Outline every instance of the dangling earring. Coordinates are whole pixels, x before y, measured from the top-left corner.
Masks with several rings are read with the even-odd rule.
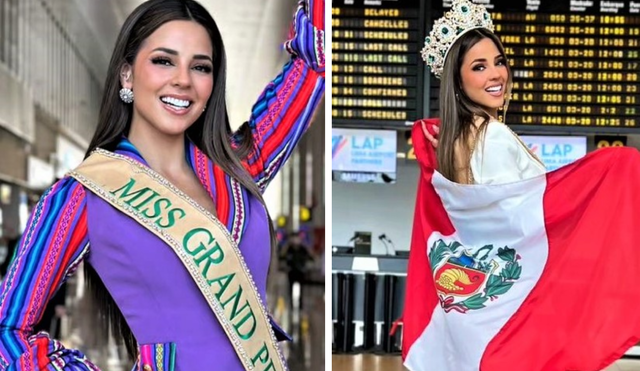
[[[459,94],[457,93],[455,93],[456,100],[459,100]]]
[[[129,104],[133,102],[134,98],[134,95],[132,90],[128,88],[122,88],[119,92],[120,99],[125,103]]]

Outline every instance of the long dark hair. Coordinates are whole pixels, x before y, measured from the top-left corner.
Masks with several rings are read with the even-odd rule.
[[[439,145],[437,149],[438,171],[449,180],[456,181],[462,181],[456,178],[455,153],[456,140],[460,140],[459,144],[463,154],[470,156],[470,144],[474,135],[482,135],[490,119],[489,114],[481,107],[467,96],[462,89],[461,68],[465,55],[475,44],[486,38],[491,39],[506,62],[507,58],[503,47],[499,39],[495,34],[488,30],[480,28],[468,32],[460,37],[452,46],[447,56],[441,77],[439,100],[439,108],[441,123],[441,130],[439,134]],[[505,63],[508,73],[508,79],[505,91],[505,111],[512,86],[512,76],[509,64]],[[474,134],[472,130],[476,116],[484,120]]]
[[[253,195],[264,205],[264,201],[260,190],[242,164],[242,159],[248,155],[253,146],[253,137],[248,123],[243,124],[235,136],[240,141],[232,146],[231,142],[232,132],[228,117],[225,95],[226,91],[226,55],[221,35],[214,20],[205,8],[194,0],[149,0],[136,8],[126,20],[119,34],[109,66],[96,131],[87,150],[86,157],[97,148],[113,151],[123,136],[129,133],[133,111],[132,105],[126,104],[119,99],[120,81],[120,73],[125,64],[133,65],[142,43],[146,39],[161,26],[169,21],[182,20],[193,21],[203,26],[207,31],[211,39],[213,50],[213,74],[214,86],[205,111],[186,131],[187,137],[205,154]],[[134,359],[137,354],[137,342],[118,307],[95,271],[89,264],[83,264],[88,286],[95,304],[98,324],[106,334],[111,329],[117,342],[124,342],[130,357]],[[274,252],[275,241],[273,225],[269,222],[271,251]]]

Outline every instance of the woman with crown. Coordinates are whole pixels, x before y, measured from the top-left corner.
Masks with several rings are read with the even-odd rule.
[[[507,183],[545,173],[545,167],[503,122],[512,86],[512,76],[504,49],[499,39],[493,32],[493,22],[484,7],[463,0],[453,1],[453,9],[442,18],[436,21],[430,35],[426,38],[422,56],[434,75],[441,80],[439,105],[441,122],[437,147],[438,170],[448,179],[463,184],[490,184]],[[427,130],[426,124],[422,123],[425,134],[431,141],[436,141]]]
[[[634,303],[640,302],[640,286],[628,282],[640,273],[640,193],[636,192],[640,179],[640,153],[634,148],[605,149],[594,152],[575,162],[549,173],[542,164],[503,122],[512,82],[512,77],[503,47],[493,32],[492,20],[484,7],[465,0],[454,0],[450,11],[434,23],[434,28],[426,39],[422,55],[432,72],[440,79],[440,131],[429,133],[428,119],[415,124],[411,135],[420,169],[407,278],[406,298],[403,316],[403,357],[405,366],[412,371],[596,371],[605,369],[640,341],[640,318]]]

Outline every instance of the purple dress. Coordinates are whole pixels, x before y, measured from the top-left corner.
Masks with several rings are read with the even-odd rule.
[[[221,326],[189,274],[173,251],[161,240],[129,217],[121,213],[97,196],[87,192],[88,227],[91,250],[89,261],[98,273],[126,319],[139,345],[164,345],[166,355],[171,342],[175,344],[176,360],[176,370],[198,370],[204,365],[216,365],[216,369],[233,371],[244,370]],[[262,298],[265,298],[267,269],[270,259],[269,248],[255,248],[264,245],[264,241],[270,241],[265,209],[253,196],[248,201],[247,214],[248,224],[239,246]]]

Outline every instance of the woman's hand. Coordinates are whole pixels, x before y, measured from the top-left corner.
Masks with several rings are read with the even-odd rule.
[[[436,125],[432,125],[432,128],[435,134],[435,136],[430,133],[428,131],[426,122],[422,121],[421,126],[423,133],[427,139],[432,145],[435,148],[439,147],[438,146],[438,139],[436,138],[439,133],[439,127]]]

